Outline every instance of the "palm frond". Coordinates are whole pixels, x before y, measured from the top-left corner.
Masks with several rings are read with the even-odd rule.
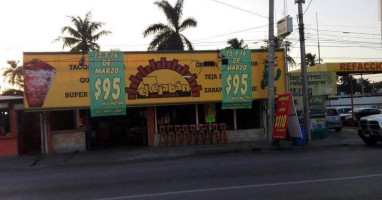
[[[165,44],[167,40],[171,34],[171,32],[165,31],[160,34],[156,35],[150,44],[149,43],[148,51],[153,51],[157,50],[158,46],[163,46],[164,42]]]
[[[161,23],[156,23],[158,24],[154,24],[150,26],[145,30],[143,34],[144,36],[145,37],[151,34],[154,34],[158,32],[164,32],[172,29],[166,25]]]
[[[194,50],[192,43],[182,34],[181,35],[182,39],[184,40],[189,51],[190,49],[191,51]]]
[[[60,36],[55,39],[55,42],[59,41],[63,41],[63,48],[67,47],[71,48],[70,52],[86,52],[90,49],[99,49],[99,45],[95,42],[102,36],[106,36],[112,32],[103,30],[97,33],[94,33],[105,24],[102,22],[95,22],[91,21],[91,12],[86,13],[84,19],[79,16],[68,16],[74,26],[73,27],[69,26],[64,26],[62,29],[62,33],[68,33],[71,37]]]
[[[162,9],[165,14],[168,21],[174,28],[176,30],[178,30],[179,24],[179,19],[180,17],[177,12],[171,5],[168,1],[162,0],[163,1],[158,1],[153,4],[155,4],[161,9]]]
[[[98,40],[101,36],[105,36],[112,33],[111,31],[102,31],[98,33],[91,37],[92,41],[94,41]]]
[[[179,29],[180,32],[184,30],[189,27],[195,27],[197,26],[197,22],[194,18],[190,17],[186,19],[185,19],[180,26]]]

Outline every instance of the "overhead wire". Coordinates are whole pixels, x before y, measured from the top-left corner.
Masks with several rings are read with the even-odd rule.
[[[234,8],[238,10],[240,10],[244,12],[245,12],[258,16],[268,19],[268,16],[260,15],[262,14],[254,13],[254,12],[243,9],[229,4],[216,0],[211,0],[213,1],[220,4]]]

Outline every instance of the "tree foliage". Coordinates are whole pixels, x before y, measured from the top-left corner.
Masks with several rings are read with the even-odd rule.
[[[248,47],[248,45],[245,45],[243,39],[240,40],[240,41],[236,38],[231,38],[233,39],[229,39],[227,42],[228,46],[227,45],[226,49],[247,49]]]
[[[23,68],[22,66],[18,66],[18,61],[11,60],[6,62],[9,64],[9,67],[4,69],[2,75],[4,78],[10,85],[15,86],[21,89],[23,88]]]
[[[363,81],[362,82],[360,78],[359,80],[358,78],[359,82],[352,76],[351,76],[345,75],[347,76],[339,76],[338,79],[339,84],[338,87],[338,92],[343,92],[346,94],[351,94],[351,84],[353,88],[353,94],[358,93],[362,93],[362,84],[364,88],[364,93],[372,93],[373,87],[373,86],[368,79],[363,79]],[[352,85],[351,83],[352,81]]]
[[[102,31],[97,32],[105,23],[91,21],[91,12],[88,12],[83,19],[79,16],[68,16],[73,24],[75,26],[64,26],[61,30],[63,34],[66,33],[70,36],[59,36],[55,41],[63,41],[63,48],[67,47],[71,48],[70,52],[81,52],[86,53],[91,50],[99,50],[100,48],[99,44],[95,42],[102,37],[107,35],[111,33],[110,31],[100,30]]]
[[[285,41],[281,38],[277,37],[274,37],[275,49],[280,49],[283,47],[281,46],[286,46],[286,47],[288,51],[289,46],[291,46],[291,43],[289,41]],[[287,55],[286,58],[289,65],[289,66],[294,67],[296,66],[296,62],[295,61],[291,56]],[[269,40],[264,40],[265,46],[262,46],[259,48],[267,50],[268,49],[270,44]]]
[[[197,22],[194,18],[190,17],[185,19],[186,20],[181,21],[182,18],[183,0],[177,0],[177,1],[174,7],[165,0],[160,1],[156,1],[154,4],[158,6],[164,13],[168,21],[168,24],[158,23],[150,25],[143,33],[143,36],[146,37],[149,35],[155,35],[148,48],[149,51],[162,50],[184,50],[184,45],[190,50],[194,50],[192,43],[184,36],[181,32],[190,27],[197,27]]]
[[[309,67],[317,65],[320,62],[318,61],[322,61],[322,59],[318,60],[320,59],[316,58],[316,54],[308,53],[305,56],[306,62],[306,66]]]

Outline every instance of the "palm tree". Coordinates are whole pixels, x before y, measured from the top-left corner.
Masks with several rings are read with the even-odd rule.
[[[24,88],[23,87],[23,67],[21,66],[17,66],[18,62],[11,60],[12,61],[6,61],[8,62],[6,63],[10,65],[9,68],[5,69],[2,74],[6,81],[7,80],[10,85],[16,86],[20,89]]]
[[[69,26],[65,26],[61,29],[62,33],[66,32],[71,36],[59,36],[55,41],[63,41],[63,48],[67,47],[66,46],[71,48],[70,52],[81,52],[86,53],[91,50],[99,50],[100,46],[95,42],[102,36],[106,36],[112,32],[103,30],[97,33],[95,32],[99,29],[105,24],[101,22],[95,22],[91,21],[91,12],[88,12],[83,19],[79,16],[75,17],[76,16],[68,16],[71,20],[74,25],[74,27]]]
[[[190,17],[182,21],[181,20],[182,16],[183,0],[177,0],[175,7],[171,6],[168,1],[162,0],[154,3],[161,9],[162,9],[165,14],[169,24],[168,25],[161,23],[152,24],[144,31],[143,36],[145,37],[152,34],[156,34],[154,38],[151,42],[148,48],[149,51],[160,50],[184,50],[184,46],[185,44],[190,51],[194,49],[191,43],[181,32],[190,27],[197,27],[197,21],[193,18]]]
[[[291,47],[291,43],[289,41],[285,41],[281,38],[278,37],[274,37],[275,47],[275,49],[281,49],[282,46],[286,46],[286,47],[288,51],[290,45]],[[295,61],[291,56],[287,55],[286,58],[289,65],[293,67],[296,66],[296,62]],[[268,40],[264,40],[264,42],[266,46],[262,46],[259,48],[264,49],[268,49],[269,45],[269,41]]]
[[[305,56],[306,60],[306,66],[309,67],[317,65],[318,60],[319,61],[316,57],[316,54],[307,53]],[[323,59],[319,60],[322,61],[322,60]]]
[[[228,45],[230,45],[225,48],[228,49],[247,49],[248,47],[248,45],[244,45],[244,42],[242,38],[240,41],[236,38],[231,38],[233,39],[229,39],[227,42]]]

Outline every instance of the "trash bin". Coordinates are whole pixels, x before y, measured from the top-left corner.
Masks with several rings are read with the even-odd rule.
[[[306,142],[306,137],[305,128],[302,126],[300,126],[300,129],[302,133],[302,138],[293,138],[293,145],[296,146],[305,146]]]

